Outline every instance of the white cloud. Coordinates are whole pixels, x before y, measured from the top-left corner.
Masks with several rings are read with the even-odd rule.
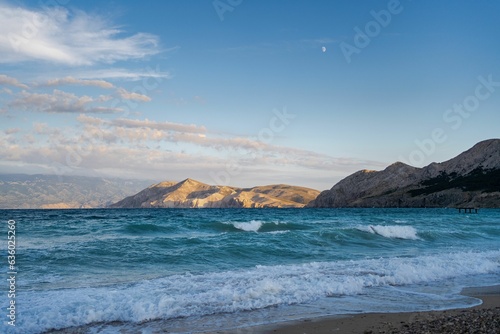
[[[113,97],[109,95],[100,95],[97,100],[97,101],[101,102],[105,102],[109,101],[113,99]]]
[[[36,134],[49,134],[50,132],[50,130],[47,124],[45,123],[44,123],[37,122],[33,124],[33,129]]]
[[[111,108],[91,105],[95,100],[89,96],[80,96],[55,89],[52,94],[47,94],[31,93],[24,91],[20,93],[18,98],[9,103],[9,107],[29,111],[56,113],[110,113],[121,112],[122,110],[118,108]]]
[[[123,36],[124,32],[102,18],[79,11],[69,12],[68,8],[58,7],[45,7],[36,10],[11,6],[0,3],[0,51],[2,55],[0,63],[17,63],[27,61],[44,61],[72,66],[89,65],[100,63],[110,64],[119,61],[144,58],[159,53],[159,40],[157,36],[146,33],[137,33],[127,37]]]
[[[11,128],[4,130],[4,133],[8,135],[14,134],[19,132],[22,131],[18,128]]]
[[[192,124],[183,124],[168,122],[163,122],[151,121],[147,119],[143,120],[139,120],[119,118],[111,121],[112,126],[118,126],[132,128],[147,128],[157,130],[168,131],[172,131],[184,133],[204,133],[208,130],[203,126],[199,126]]]
[[[116,89],[116,95],[123,99],[128,100],[132,100],[146,102],[150,102],[151,98],[146,95],[134,92],[130,92],[125,89],[121,87],[117,87],[113,84],[107,81],[99,79],[80,79],[69,76],[62,78],[50,79],[38,85],[41,86],[49,86],[47,87],[56,86],[68,85],[89,86],[93,86],[98,87],[104,89]],[[114,97],[107,95],[101,95],[97,100],[101,102],[105,102],[110,100]]]
[[[19,133],[14,129],[8,131],[10,134],[0,132],[0,166],[11,164],[30,166],[42,166],[46,169],[63,167],[79,174],[102,172],[118,176],[179,180],[188,177],[196,178],[209,183],[219,182],[209,175],[228,175],[226,171],[238,171],[226,181],[233,185],[243,182],[251,185],[279,182],[307,185],[308,180],[318,180],[322,178],[325,185],[317,188],[331,187],[338,178],[360,169],[383,166],[379,163],[347,158],[337,158],[309,151],[263,143],[255,139],[238,137],[221,138],[198,125],[128,119],[108,119],[81,114],[77,118],[81,126],[63,128],[53,127],[44,123],[34,123],[31,138],[26,138],[25,131]],[[219,150],[215,154],[213,148]]]
[[[99,79],[83,79],[70,76],[59,78],[55,78],[32,84],[30,89],[15,78],[4,75],[0,75],[0,84],[19,87],[20,88],[27,88],[18,93],[16,93],[5,87],[0,87],[0,93],[5,93],[9,95],[8,100],[0,110],[0,113],[7,113],[7,110],[17,110],[56,113],[113,113],[124,111],[111,101],[130,100],[141,102],[150,102],[152,98],[143,93],[149,91],[143,87],[151,88],[150,83],[140,86],[135,86],[131,92],[122,87],[117,87],[113,83]],[[106,90],[113,90],[113,93],[104,94],[93,96],[84,95],[79,97],[73,93],[63,91],[55,88],[52,93],[45,93],[43,87],[53,87],[57,86],[91,86]]]
[[[26,85],[19,82],[16,78],[10,77],[6,75],[0,74],[0,85],[6,85],[13,86],[19,88],[25,89],[29,89],[30,88]]]
[[[136,81],[150,79],[156,79],[160,84],[162,80],[172,78],[172,75],[168,72],[162,72],[158,67],[154,69],[149,67],[145,69],[139,70],[134,70],[119,68],[112,68],[97,70],[87,70],[83,72],[79,72],[74,75],[77,77],[83,79],[122,79],[132,81]]]
[[[68,77],[48,80],[40,85],[42,86],[52,86],[69,85],[92,86],[99,87],[105,89],[111,89],[115,87],[112,83],[102,80],[97,80],[79,79],[69,76]]]
[[[125,145],[137,147],[147,146],[150,142],[161,143],[196,143],[196,139],[206,131],[205,127],[191,124],[183,124],[168,122],[160,122],[145,120],[122,119],[124,118],[107,120],[82,114],[78,116],[77,120],[86,127],[84,128],[87,135],[100,138],[104,142],[108,144],[115,143],[121,143]]]
[[[242,166],[262,165],[297,166],[310,169],[323,170],[337,170],[352,169],[354,165],[363,168],[367,166],[382,166],[379,162],[348,158],[334,157],[306,150],[269,144],[253,138],[237,137],[224,138],[210,132],[203,126],[181,124],[168,122],[160,122],[147,120],[138,120],[121,118],[110,120],[84,115],[80,115],[77,120],[85,125],[85,131],[91,133],[93,137],[100,137],[107,143],[121,143],[131,146],[147,146],[149,142],[172,144],[185,144],[197,146],[206,149],[214,149],[224,154],[231,152],[235,153],[237,158],[232,157]]]
[[[77,118],[78,121],[83,124],[99,126],[106,122],[106,121],[100,118],[84,115],[85,114],[80,114]]]
[[[147,102],[151,101],[151,99],[149,96],[142,94],[141,94],[134,92],[130,92],[126,90],[123,88],[119,88],[117,91],[120,97],[126,100],[133,100]]]
[[[4,89],[3,87],[0,91],[0,93],[4,93],[10,95],[14,94],[12,93],[14,92],[10,89],[4,87]]]

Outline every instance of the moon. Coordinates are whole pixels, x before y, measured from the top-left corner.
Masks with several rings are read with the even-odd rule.
[[[323,47],[321,48],[323,53],[327,51],[325,50],[327,50],[325,46],[321,46]]]

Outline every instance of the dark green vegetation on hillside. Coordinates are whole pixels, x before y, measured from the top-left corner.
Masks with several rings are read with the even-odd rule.
[[[421,183],[424,188],[408,191],[413,196],[426,195],[441,191],[455,188],[465,191],[481,191],[487,193],[498,191],[500,191],[500,170],[484,170],[479,167],[474,170],[470,173],[464,176],[457,176],[457,173],[452,173],[448,174],[443,172],[437,177],[426,180]]]

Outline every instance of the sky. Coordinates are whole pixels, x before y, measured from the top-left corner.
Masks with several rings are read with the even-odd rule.
[[[398,160],[416,167],[450,159],[481,141],[500,137],[500,2],[495,0],[470,1],[394,0],[375,1],[327,0],[170,0],[158,1],[66,0],[0,1],[0,173],[79,175],[179,181],[189,177],[210,184],[246,187],[283,183],[325,190],[353,172],[363,169],[381,170]]]

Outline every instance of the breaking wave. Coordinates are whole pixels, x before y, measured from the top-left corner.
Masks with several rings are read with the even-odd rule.
[[[391,226],[373,225],[364,226],[358,227],[358,231],[359,230],[382,236],[388,238],[401,239],[416,240],[420,239],[417,234],[417,230],[411,226]]]

